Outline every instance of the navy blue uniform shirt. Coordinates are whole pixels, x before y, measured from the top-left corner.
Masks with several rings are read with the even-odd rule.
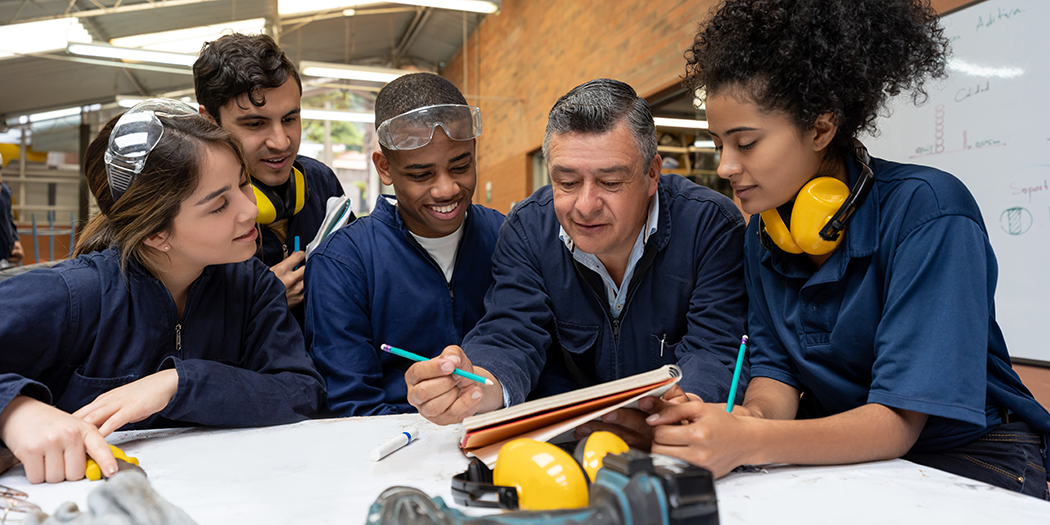
[[[494,285],[485,299],[486,315],[466,337],[463,346],[473,365],[483,367],[500,380],[513,405],[521,402],[538,387],[557,393],[540,382],[540,373],[549,361],[563,359],[577,386],[605,382],[677,363],[684,373],[679,386],[709,402],[726,402],[746,314],[742,251],[744,224],[741,214],[728,198],[677,175],[661,176],[657,232],[650,236],[632,278],[624,308],[615,320],[599,275],[574,261],[572,253],[560,239],[551,186],[542,188],[513,208],[502,227],[493,258]],[[739,389],[742,393],[749,377],[745,366]]]
[[[483,314],[483,298],[491,282],[492,254],[503,216],[500,212],[472,204],[468,207],[451,281],[447,282],[441,268],[411,235],[396,207],[381,194],[372,213],[333,233],[312,253],[306,270],[307,300],[306,333],[310,351],[327,383],[327,409],[339,416],[373,415],[416,412],[408,402],[404,371],[412,362],[379,349],[384,342],[432,358],[449,345],[458,344]]]
[[[757,233],[758,219],[750,221],[745,249],[749,299],[749,332],[752,377],[769,377],[805,392],[799,417],[821,417],[841,413],[871,402],[930,415],[912,451],[937,453],[976,439],[1001,422],[1000,409],[1010,411],[1044,433],[1050,429],[1050,415],[1038,404],[1011,368],[1005,342],[993,315],[997,265],[978,206],[965,186],[955,177],[932,168],[871,159],[876,183],[848,226],[844,241],[816,271],[806,256],[789,254],[774,246],[771,252],[761,247]],[[850,178],[856,180],[859,170],[850,162]]]
[[[161,412],[141,422],[127,425],[123,429],[173,426],[174,422],[236,427],[280,424],[302,420],[316,413],[324,394],[322,381],[307,353],[301,333],[288,310],[282,285],[267,267],[253,257],[245,262],[210,266],[193,282],[181,320],[172,297],[162,283],[132,261],[122,276],[118,252],[107,249],[0,282],[0,407],[5,407],[16,395],[25,394],[72,413],[104,392],[165,369],[175,368],[179,377],[176,395]]]

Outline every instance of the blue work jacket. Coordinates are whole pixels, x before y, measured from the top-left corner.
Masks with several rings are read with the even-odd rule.
[[[934,168],[872,159],[871,167],[877,179],[846,229],[844,241],[818,269],[805,256],[788,254],[777,247],[763,248],[758,237],[758,220],[751,219],[745,250],[748,291],[751,368],[753,377],[769,377],[804,392],[799,417],[822,417],[841,413],[871,403],[930,415],[912,452],[941,452],[977,439],[1002,422],[1001,414],[1008,411],[1043,432],[1050,430],[1050,415],[1033,397],[1012,369],[1005,341],[994,315],[997,264],[978,205],[960,180]],[[855,182],[859,172],[855,163],[849,162],[849,175]]]
[[[551,186],[544,187],[514,207],[502,227],[493,259],[494,284],[486,298],[486,315],[467,336],[463,346],[473,365],[487,369],[500,380],[511,404],[520,403],[540,385],[540,372],[549,360],[563,359],[577,386],[605,382],[677,363],[683,371],[682,388],[710,402],[726,402],[746,314],[742,252],[744,220],[729,198],[677,175],[661,176],[657,231],[649,237],[632,279],[624,309],[614,320],[600,276],[575,262],[572,254],[560,239]],[[748,376],[745,366],[739,392],[743,392]]]
[[[338,197],[344,195],[344,190],[332,170],[321,162],[298,154],[295,161],[296,167],[303,172],[309,190],[303,208],[288,220],[286,237],[283,241],[268,227],[260,227],[261,241],[260,251],[255,255],[269,267],[276,265],[294,250],[294,239],[297,235],[300,239],[300,249],[305,251],[307,244],[314,239],[326,214],[327,200],[331,197]],[[300,326],[304,325],[304,305],[300,304],[291,309]],[[352,213],[350,220],[355,220]]]
[[[311,255],[306,270],[307,304],[306,334],[309,350],[327,383],[327,406],[332,415],[345,416],[409,413],[417,411],[408,403],[404,372],[413,362],[380,350],[384,343],[428,357],[437,356],[447,345],[458,345],[482,315],[484,296],[491,282],[492,254],[504,215],[476,204],[468,206],[451,281],[447,282],[443,271],[425,249],[413,238],[389,196],[380,195],[372,213],[331,234]]]
[[[80,256],[47,269],[34,271],[0,282],[0,407],[5,407],[16,395],[25,394],[71,413],[94,400],[100,394],[165,369],[175,368],[179,376],[176,394],[164,409],[150,418],[125,426],[123,430],[193,424],[234,427],[273,425],[303,420],[316,413],[324,394],[322,381],[305,350],[301,332],[287,309],[283,286],[259,260],[206,267],[192,285],[181,320],[171,295],[161,282],[131,260],[123,276],[118,253],[113,248]]]

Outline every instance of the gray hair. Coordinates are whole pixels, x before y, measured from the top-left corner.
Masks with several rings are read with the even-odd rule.
[[[553,135],[572,132],[581,133],[604,133],[611,130],[623,120],[628,126],[644,162],[643,167],[647,167],[657,153],[656,133],[655,126],[650,108],[646,101],[637,95],[634,89],[628,84],[613,79],[596,79],[577,86],[558,100],[550,111],[542,149],[545,158],[549,158],[550,141]]]

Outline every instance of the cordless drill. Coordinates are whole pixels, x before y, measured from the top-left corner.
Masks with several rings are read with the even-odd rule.
[[[589,504],[586,508],[554,511],[519,511],[480,517],[471,517],[447,506],[440,497],[430,498],[419,490],[407,487],[392,487],[384,491],[370,508],[366,524],[401,525],[624,525],[718,525],[719,519],[712,474],[705,469],[682,463],[654,465],[653,457],[646,453],[632,449],[625,453],[606,456],[589,493]]]

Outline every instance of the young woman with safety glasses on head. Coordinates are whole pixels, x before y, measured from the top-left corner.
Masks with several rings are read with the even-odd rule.
[[[656,427],[652,451],[686,459],[723,475],[741,463],[841,464],[901,457],[1045,499],[1047,495],[1045,446],[1050,416],[1034,399],[1011,368],[1004,338],[993,316],[997,266],[978,206],[962,183],[949,174],[931,168],[873,159],[855,139],[860,132],[874,130],[877,113],[890,96],[912,89],[921,97],[926,76],[944,76],[948,44],[928,3],[915,0],[732,0],[722,3],[696,37],[688,58],[689,83],[706,91],[706,110],[711,134],[721,153],[718,175],[730,181],[745,213],[752,214],[745,243],[751,381],[742,404],[727,414],[726,407],[697,401],[666,407],[648,419]]]
[[[141,103],[105,125],[86,153],[86,176],[101,211],[83,230],[75,259],[0,282],[0,408],[0,438],[22,462],[31,483],[82,479],[87,452],[109,476],[118,468],[103,437],[115,430],[187,425],[256,426],[294,422],[315,414],[325,390],[306,350],[301,332],[289,312],[281,283],[256,258],[255,202],[243,166],[239,143],[226,131],[209,123],[187,104],[157,98]]]

